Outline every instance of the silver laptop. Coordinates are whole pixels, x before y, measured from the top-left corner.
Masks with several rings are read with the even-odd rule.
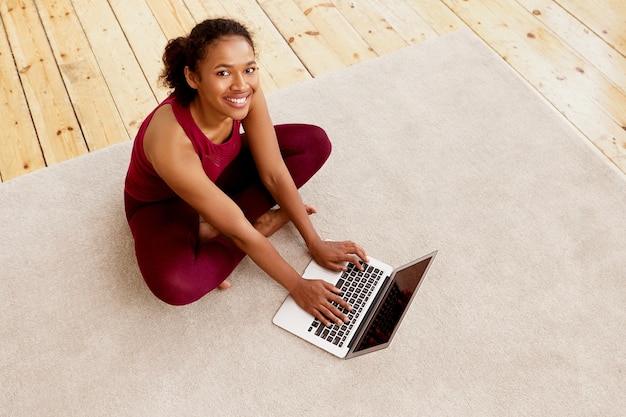
[[[394,270],[390,265],[370,257],[367,263],[361,263],[365,269],[361,271],[354,265],[349,263],[347,271],[336,272],[323,268],[313,261],[306,268],[303,277],[309,279],[324,279],[342,290],[342,296],[352,307],[352,311],[342,310],[349,317],[349,322],[342,325],[334,324],[325,326],[311,315],[299,307],[291,296],[287,297],[273,319],[273,323],[336,356],[346,359],[385,348],[389,345],[418,290],[438,251],[435,251]]]

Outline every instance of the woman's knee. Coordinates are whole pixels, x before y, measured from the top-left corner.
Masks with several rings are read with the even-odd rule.
[[[211,291],[214,287],[210,287],[206,281],[190,279],[188,274],[177,271],[170,271],[164,270],[159,272],[154,271],[144,274],[144,279],[151,292],[160,300],[170,305],[179,306],[190,304],[198,300]]]
[[[332,146],[327,134],[322,128],[313,125],[295,124],[289,125],[280,125],[276,127],[281,153],[286,164],[298,188],[314,175],[321,168],[328,158],[331,152]]]
[[[332,150],[332,145],[326,131],[320,127],[315,125],[300,125],[306,137],[306,151],[311,157],[311,159],[317,161],[320,167],[328,158]]]
[[[280,148],[283,153],[288,154],[314,153],[319,154],[324,161],[330,154],[332,146],[328,136],[324,129],[316,125],[302,124],[288,124],[284,125],[279,125],[275,126],[276,131]]]
[[[328,136],[325,130],[318,126],[312,125],[307,125],[309,130],[309,140],[312,146],[319,154],[321,159],[324,161],[328,158],[332,150],[332,145]]]

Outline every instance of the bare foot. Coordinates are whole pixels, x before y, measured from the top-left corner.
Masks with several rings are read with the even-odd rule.
[[[254,227],[265,236],[269,237],[287,223],[289,220],[286,214],[281,208],[269,210],[256,220]],[[305,204],[305,209],[310,216],[318,211],[313,206]]]
[[[232,284],[228,281],[226,280],[220,284],[218,285],[218,289],[223,290],[225,290],[231,287]]]
[[[313,206],[308,204],[304,204],[306,210],[309,215],[315,214],[317,213],[317,209]]]
[[[199,238],[201,244],[219,235],[219,231],[206,221],[202,220],[199,225]]]
[[[264,236],[269,237],[288,222],[289,220],[285,213],[280,209],[276,209],[270,210],[264,214],[254,223],[254,227],[261,232]],[[201,243],[213,238],[219,235],[219,231],[207,222],[202,220],[199,225],[199,238]],[[226,290],[233,285],[228,280],[224,280],[217,288],[221,290]],[[315,214],[317,211],[315,207],[305,204],[305,209],[309,215]]]

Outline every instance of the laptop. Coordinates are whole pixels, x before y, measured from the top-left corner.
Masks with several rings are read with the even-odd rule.
[[[353,264],[347,263],[347,271],[334,272],[320,266],[315,261],[311,261],[302,276],[307,279],[324,279],[342,290],[342,297],[352,306],[352,311],[348,311],[339,306],[338,308],[348,316],[350,322],[339,325],[334,323],[327,327],[297,305],[291,296],[287,297],[273,318],[273,323],[282,328],[340,358],[348,359],[388,347],[427,273],[438,251],[431,253],[395,269],[383,262],[370,257],[367,263],[360,262],[365,270],[361,271]]]

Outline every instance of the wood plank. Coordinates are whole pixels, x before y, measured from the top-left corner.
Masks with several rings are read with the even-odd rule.
[[[163,50],[167,43],[167,39],[152,12],[144,0],[108,0],[117,20],[123,29],[124,34],[141,69],[149,85],[158,101],[164,100],[168,95],[168,90],[159,86],[158,79],[163,67],[162,60]],[[135,23],[141,21],[141,26]]]
[[[595,0],[591,1],[577,0],[555,0],[555,2],[582,22],[615,49],[622,55],[626,55],[626,3],[622,0]]]
[[[408,44],[403,38],[387,20],[380,11],[366,0],[358,2],[347,0],[332,0],[332,2],[337,9],[359,34],[363,39],[374,51],[378,55],[383,55],[408,46]]]
[[[626,142],[626,132],[621,132],[615,128],[626,126],[626,94],[622,91],[590,62],[573,49],[543,24],[535,18],[533,14],[522,8],[516,0],[484,0],[490,9],[495,12],[501,17],[506,17],[510,29],[517,31],[519,36],[526,34],[527,43],[533,47],[536,52],[540,50],[544,59],[551,60],[552,68],[560,70],[561,76],[567,77],[573,90],[583,92],[587,97],[592,113],[602,112],[611,119],[615,130],[618,136],[612,135],[614,139],[623,137]],[[544,42],[537,42],[538,37],[534,37],[534,31],[541,34]],[[608,147],[602,151],[608,151]]]
[[[437,33],[410,5],[407,1],[391,2],[384,0],[367,0],[368,4],[381,15],[408,44],[416,44],[425,40],[436,37]]]
[[[446,34],[466,27],[465,23],[455,14],[440,0],[404,0],[412,9],[416,11],[423,20],[438,34]]]
[[[45,115],[74,116],[80,126],[73,131],[82,141],[81,130],[90,150],[134,135],[139,123],[156,103],[156,79],[147,80],[143,72],[152,59],[152,74],[160,72],[163,45],[137,59],[124,31],[128,32],[136,51],[140,45],[151,45],[154,37],[139,30],[146,21],[150,33],[162,32],[165,40],[187,33],[195,23],[210,17],[232,17],[244,19],[254,33],[262,69],[263,88],[268,91],[298,82],[290,68],[281,65],[286,56],[302,68],[306,79],[352,65],[339,58],[335,49],[342,50],[347,39],[356,38],[361,46],[371,47],[373,56],[393,50],[395,34],[406,43],[413,43],[467,26],[477,33],[562,114],[626,173],[625,105],[624,88],[626,75],[624,47],[626,2],[619,0],[600,0],[592,2],[581,0],[293,0],[134,0],[130,3],[112,0],[120,17],[114,14],[108,2],[100,0],[0,0],[0,71],[3,81],[0,87],[0,126],[4,132],[0,140],[0,180],[5,180],[44,166],[45,160],[37,136],[62,149],[64,137],[52,137]],[[46,70],[56,74],[56,85],[67,89],[60,94],[52,94],[52,85],[46,81]],[[381,42],[387,35],[383,24],[391,25],[392,41]],[[118,121],[112,125],[124,124],[116,133],[110,128],[116,109]],[[63,96],[64,109],[51,102]],[[14,5],[26,6],[15,17]],[[49,56],[43,61],[37,61],[45,49]],[[37,60],[29,67],[25,56]],[[69,4],[69,17],[61,10]],[[338,23],[334,31],[325,26]],[[38,17],[33,11],[34,4],[39,11]],[[15,59],[9,52],[15,48]],[[313,22],[323,27],[321,32]]]
[[[167,39],[171,39],[188,34],[195,25],[196,22],[185,4],[182,0],[145,0],[150,8]]]
[[[0,3],[0,14],[4,22],[8,37],[34,124],[47,165],[51,165],[86,153],[87,149],[71,104],[45,33],[42,27],[34,4],[30,1],[7,0]]]
[[[145,0],[148,6],[152,12],[162,31],[168,41],[188,34],[192,30],[196,23],[196,21],[187,7],[183,0]],[[157,86],[163,94],[169,94],[170,90],[157,81]],[[160,51],[160,68],[163,68],[162,55],[166,45],[164,44]]]
[[[98,0],[82,0],[73,2],[75,11],[83,27],[88,29],[86,34],[101,71],[110,90],[129,136],[134,137],[141,123],[157,104],[157,100],[138,63],[115,16],[108,3]]]
[[[622,156],[619,156],[612,159],[612,160],[615,164],[622,172],[626,173],[626,155]]]
[[[6,181],[41,168],[45,167],[45,163],[28,107],[8,41],[5,35],[5,28],[0,18],[0,74],[2,74],[2,83],[0,83],[0,128],[2,132],[0,139],[0,181]]]
[[[314,77],[344,68],[345,64],[327,41],[303,13],[293,0],[256,0],[267,15],[309,72]]]
[[[596,34],[552,0],[517,0],[526,10],[539,20],[573,49],[602,72],[608,78],[620,88],[626,92],[626,57],[618,53]]]
[[[188,9],[195,20],[197,24],[198,23],[206,19],[213,18],[226,17],[227,13],[221,3],[217,0],[203,1],[205,0],[183,0]]]
[[[295,0],[296,4],[317,30],[330,44],[345,65],[352,65],[377,56],[372,47],[367,44],[364,40],[346,19],[342,16],[333,3],[316,0]]]
[[[601,96],[611,90],[611,83],[588,67],[587,63],[582,57],[578,56],[547,28],[528,15],[526,11],[520,12],[512,3],[486,0],[476,1],[442,0],[515,69],[584,134],[610,159],[625,153],[626,132],[616,120],[617,115],[596,100],[615,102],[619,97],[606,98]]]
[[[86,142],[90,151],[104,148],[112,144],[118,143],[129,139],[110,92],[103,78],[84,32],[77,18],[73,12],[73,7],[70,0],[58,0],[54,2],[42,2],[38,4],[39,14],[51,45],[55,58],[60,70]]]

